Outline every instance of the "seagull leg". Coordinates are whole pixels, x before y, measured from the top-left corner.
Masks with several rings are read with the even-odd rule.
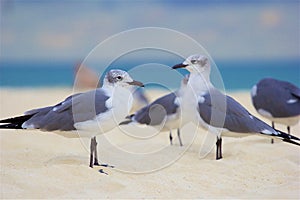
[[[275,125],[273,121],[272,122],[272,128],[275,129]],[[274,139],[272,138],[271,140],[271,144],[273,144],[274,143]]]
[[[219,149],[220,159],[224,158],[222,156],[222,140],[221,136],[219,140],[220,142],[219,146],[220,144]]]
[[[98,144],[96,140],[96,136],[92,138],[92,139],[94,143],[94,165],[100,166],[99,165],[97,151],[97,144]]]
[[[290,133],[290,126],[287,126],[287,129],[289,135]]]
[[[177,132],[178,137],[180,145],[181,146],[183,146],[180,134],[180,129],[178,127]]]
[[[101,166],[103,167],[107,167],[114,168],[114,166],[106,164],[99,164],[98,160],[97,149],[97,144],[98,144],[96,140],[96,136],[92,138],[91,141],[91,150],[92,154],[91,152],[90,163],[90,167],[93,167],[93,165]],[[93,156],[94,154],[94,158]],[[103,173],[102,171],[101,173]],[[100,173],[100,170],[99,171]]]
[[[94,147],[92,146],[94,146],[93,142],[93,138],[91,139],[90,148],[90,163],[89,167],[93,168],[93,159]]]
[[[216,147],[216,160],[220,159],[219,158],[219,147],[218,142],[219,144],[219,139],[217,136]]]
[[[222,138],[217,137],[216,148],[216,160],[222,159]]]
[[[170,145],[174,145],[173,144],[172,140],[173,141],[172,133],[170,129],[169,137],[170,141]]]

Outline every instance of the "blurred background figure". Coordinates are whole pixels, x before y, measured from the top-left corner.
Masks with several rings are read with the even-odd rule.
[[[288,133],[290,134],[290,127],[298,123],[300,118],[300,88],[288,82],[274,79],[272,78],[266,78],[261,80],[255,85],[253,87],[251,91],[252,102],[255,108],[259,114],[271,120],[272,122],[272,127],[275,128],[274,122],[286,125]],[[273,139],[271,142],[273,143]]]
[[[98,87],[99,87],[99,77],[96,72],[82,64],[83,63],[79,62],[75,65],[74,70],[74,86],[79,89],[94,89]]]

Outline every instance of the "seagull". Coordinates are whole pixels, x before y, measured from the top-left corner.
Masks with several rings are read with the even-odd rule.
[[[300,144],[292,140],[300,140],[300,139],[296,137],[277,130],[268,125],[248,112],[244,107],[231,97],[223,94],[218,89],[214,87],[210,80],[210,72],[211,68],[209,60],[206,56],[197,54],[189,56],[184,62],[173,66],[173,69],[184,68],[190,72],[190,77],[188,83],[192,91],[195,95],[194,96],[195,101],[191,98],[187,98],[183,101],[189,101],[194,102],[189,104],[196,116],[193,122],[199,124],[206,129],[213,133],[217,136],[216,149],[216,158],[217,160],[222,158],[222,139],[221,135],[224,134],[228,136],[238,137],[246,135],[261,134],[266,136],[270,136],[280,138],[284,141],[297,145],[300,145]],[[184,95],[189,94],[189,92],[185,92]]]
[[[55,105],[31,110],[26,112],[21,116],[0,120],[0,129],[39,129],[43,131],[51,131],[57,134],[70,138],[86,137],[91,138],[90,149],[90,165],[91,169],[95,165],[99,165],[97,155],[97,145],[96,136],[107,132],[118,126],[119,122],[127,116],[132,104],[131,91],[130,87],[135,86],[143,87],[143,83],[133,80],[127,72],[117,69],[113,69],[106,73],[103,86],[99,88],[82,93],[75,94],[66,98],[65,100]]]
[[[169,137],[171,146],[173,144],[172,129],[177,129],[177,134],[180,146],[183,146],[180,134],[180,123],[181,125],[180,118],[181,114],[180,113],[180,98],[183,94],[187,85],[188,80],[188,76],[185,76],[182,80],[180,89],[174,92],[168,94],[157,99],[148,105],[135,112],[135,113],[127,117],[128,120],[121,122],[120,125],[135,124],[143,124],[159,128],[162,128],[161,131],[169,131]]]
[[[290,127],[298,123],[300,118],[300,88],[288,82],[274,79],[272,78],[267,78],[260,80],[257,84],[252,87],[251,94],[252,102],[255,108],[259,114],[271,120],[272,122],[272,127],[275,128],[274,122],[286,125],[288,133],[290,134]]]

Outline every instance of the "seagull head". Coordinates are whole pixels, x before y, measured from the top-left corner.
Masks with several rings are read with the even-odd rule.
[[[105,76],[104,81],[104,85],[117,86],[126,87],[131,86],[135,86],[144,87],[143,83],[142,83],[138,81],[133,80],[128,73],[122,70],[114,69],[112,70],[110,70]]]
[[[176,65],[172,67],[173,69],[184,68],[191,72],[192,73],[197,73],[210,72],[210,64],[209,59],[205,56],[200,54],[197,54],[189,56],[183,63],[181,63]]]

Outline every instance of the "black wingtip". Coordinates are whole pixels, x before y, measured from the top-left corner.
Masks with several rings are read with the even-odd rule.
[[[288,139],[282,139],[282,141],[293,144],[299,146],[300,146],[300,144],[292,140]]]
[[[125,119],[130,119],[136,115],[134,114],[133,114],[126,116]]]
[[[124,121],[118,124],[121,125],[126,125],[132,122],[132,120],[128,120]]]
[[[23,129],[21,125],[19,124],[3,124],[5,125],[0,125],[0,129]]]
[[[300,141],[300,138],[297,137],[290,134],[288,134],[279,130],[275,129],[279,134],[278,136],[282,137],[283,139],[294,140]]]
[[[0,123],[19,123],[23,122],[22,123],[30,119],[33,115],[22,115],[24,116],[19,116],[11,118],[4,119],[0,120]]]
[[[0,124],[0,129],[23,129],[22,126],[23,123],[31,118],[34,115],[24,115],[22,116],[21,116],[0,120],[1,126]]]

